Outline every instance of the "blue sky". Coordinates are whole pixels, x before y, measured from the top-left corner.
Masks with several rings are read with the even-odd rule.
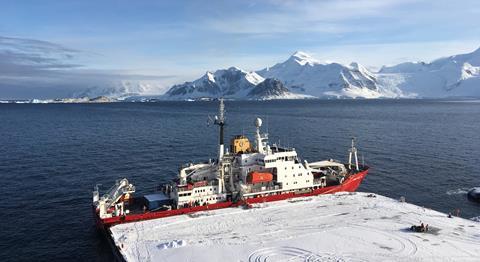
[[[450,1],[375,0],[305,1],[282,0],[258,1],[44,1],[0,1],[0,38],[0,54],[18,62],[18,57],[12,59],[12,53],[28,54],[49,59],[51,63],[62,64],[62,72],[80,70],[84,76],[104,74],[114,77],[119,75],[140,76],[157,80],[168,85],[177,81],[190,80],[199,76],[207,70],[236,66],[249,70],[257,70],[284,60],[296,50],[305,51],[320,60],[348,63],[354,61],[373,67],[413,60],[429,61],[438,57],[473,51],[480,46],[480,0]],[[7,62],[0,63],[0,88],[3,80],[10,77],[4,72]],[[46,49],[35,49],[33,43],[51,46]],[[13,92],[14,88],[10,87],[7,92]]]

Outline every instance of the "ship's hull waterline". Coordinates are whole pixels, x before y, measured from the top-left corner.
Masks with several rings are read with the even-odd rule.
[[[348,177],[341,185],[331,186],[300,192],[288,192],[277,194],[265,195],[259,194],[254,197],[245,199],[235,202],[229,201],[207,205],[201,206],[182,208],[171,210],[151,212],[147,212],[140,214],[134,214],[107,218],[101,219],[94,207],[93,209],[97,227],[101,229],[106,229],[114,225],[118,224],[134,222],[167,217],[179,215],[190,214],[198,212],[226,208],[233,208],[241,206],[247,206],[250,204],[277,201],[301,197],[306,197],[324,194],[330,194],[340,192],[355,192],[358,188],[365,177],[368,173],[370,167],[364,166],[362,170]]]

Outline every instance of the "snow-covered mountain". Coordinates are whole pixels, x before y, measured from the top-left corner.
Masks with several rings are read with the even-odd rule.
[[[290,92],[289,90],[280,80],[272,78],[267,78],[256,86],[248,93],[248,97],[255,99],[271,100],[272,99],[296,99],[315,98],[312,96],[298,94]]]
[[[430,97],[437,98],[457,96],[469,97],[480,97],[480,48],[474,52],[437,59],[430,63],[420,62],[409,62],[391,66],[385,66],[378,72],[372,72],[360,64],[355,62],[348,65],[337,63],[323,63],[302,52],[297,52],[285,61],[255,72],[248,72],[236,67],[209,72],[196,80],[175,85],[165,93],[165,86],[158,86],[154,84],[141,82],[120,81],[88,89],[74,95],[78,97],[86,96],[90,97],[105,96],[112,98],[121,99],[128,97],[152,98],[176,100],[225,97],[232,99],[293,99],[317,97],[322,98],[391,98],[414,97]]]
[[[143,95],[157,94],[165,92],[165,87],[161,85],[154,82],[144,81],[130,81],[121,80],[117,81],[105,82],[101,84],[87,88],[79,92],[76,92],[71,96],[76,98],[87,97],[91,98],[103,96],[114,99],[121,100],[129,97]]]
[[[211,97],[218,97],[222,96],[229,97],[244,97],[258,84],[265,80],[254,72],[247,72],[235,67],[231,67],[228,69],[218,70],[213,73],[211,72],[207,72],[200,78],[191,82],[185,82],[185,83],[173,86],[166,94],[168,97],[181,99],[188,98]]]
[[[480,97],[480,48],[471,53],[456,55],[435,60],[430,63],[420,62],[408,62],[393,66],[385,66],[378,72],[378,78],[388,80],[396,79],[392,85],[406,92],[415,93],[420,97],[432,97],[437,98],[442,97],[461,96]]]
[[[256,72],[264,78],[275,78],[280,80],[289,88],[293,91],[318,97],[376,98],[385,97],[403,97],[404,95],[400,89],[393,87],[380,85],[375,74],[371,72],[363,66],[357,63],[352,63],[349,65],[345,65],[338,63],[322,63],[316,60],[304,52],[296,52],[284,62],[277,64],[271,67]]]
[[[247,72],[236,67],[231,67],[227,69],[218,70],[214,72],[208,72],[200,78],[191,82],[187,82],[174,86],[164,95],[163,99],[187,99],[210,98],[216,98],[221,97],[237,99],[265,99],[288,98],[305,98],[305,96],[292,94],[280,81],[272,79],[266,80],[255,72]]]

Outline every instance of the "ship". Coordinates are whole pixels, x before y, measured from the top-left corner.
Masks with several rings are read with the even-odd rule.
[[[359,163],[358,154],[354,138],[348,149],[348,162],[344,163],[333,159],[310,162],[301,159],[294,148],[281,146],[277,143],[269,144],[268,139],[268,133],[261,133],[262,119],[256,117],[254,121],[255,129],[253,144],[247,136],[241,135],[234,136],[230,142],[229,148],[224,148],[225,108],[224,99],[219,99],[219,108],[218,115],[210,119],[212,124],[217,125],[219,129],[218,158],[200,163],[189,163],[180,167],[177,178],[172,181],[157,188],[155,192],[141,196],[135,195],[136,187],[126,178],[120,179],[108,190],[101,195],[97,184],[93,191],[93,211],[97,227],[105,229],[118,224],[160,218],[223,208],[250,207],[254,204],[303,197],[334,193],[343,191],[350,192],[355,192],[369,171],[369,167],[363,163]]]

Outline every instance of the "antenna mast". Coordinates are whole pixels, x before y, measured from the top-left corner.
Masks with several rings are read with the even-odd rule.
[[[224,135],[225,115],[225,109],[224,102],[223,98],[220,98],[219,112],[217,116],[215,116],[214,124],[219,126],[219,156],[218,158],[220,162],[224,154]]]
[[[357,171],[359,171],[358,158],[357,154],[357,150],[355,146],[355,138],[353,137],[351,141],[351,149],[349,151],[349,167],[351,170],[352,164],[352,155],[355,159],[355,166]]]

